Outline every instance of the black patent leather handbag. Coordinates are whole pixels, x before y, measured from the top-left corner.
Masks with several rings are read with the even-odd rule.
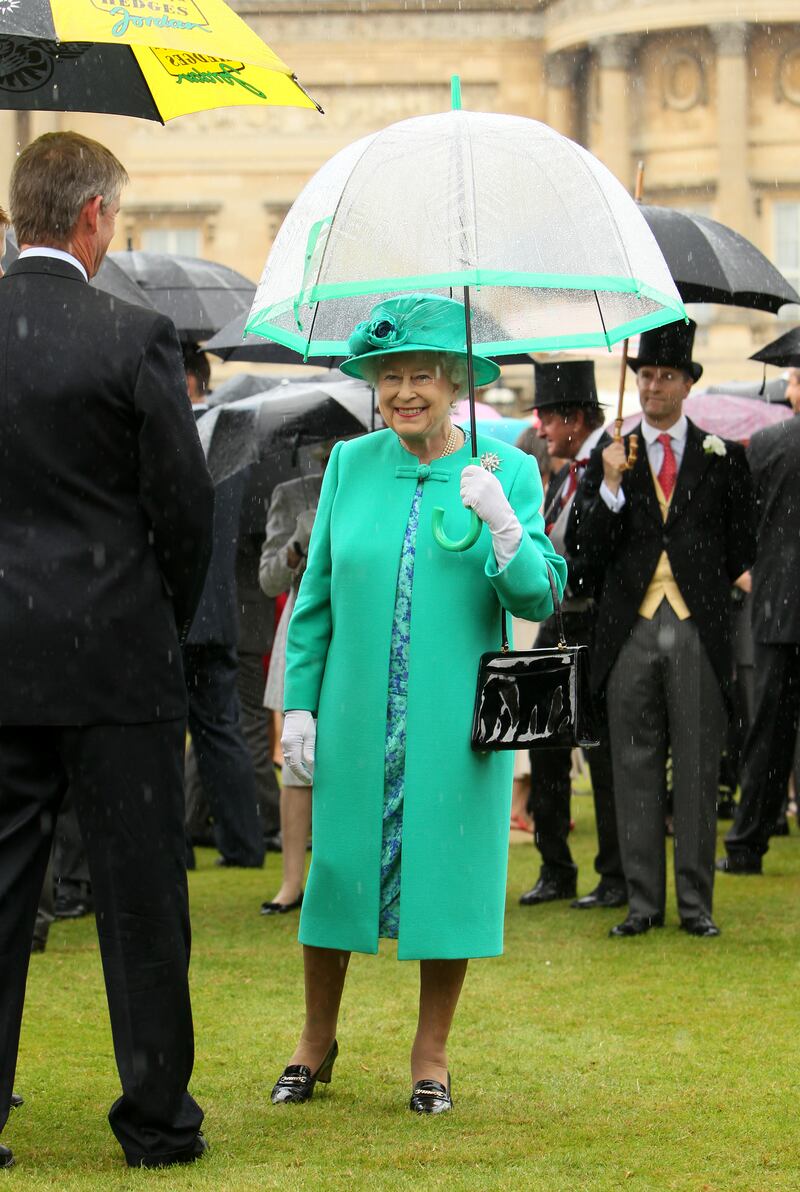
[[[589,685],[588,647],[567,645],[565,637],[561,605],[549,564],[547,570],[551,588],[558,638],[557,647],[518,651],[509,650],[505,609],[502,610],[502,649],[498,652],[483,654],[480,660],[472,729],[472,749],[478,751],[553,748],[593,747],[599,744]]]

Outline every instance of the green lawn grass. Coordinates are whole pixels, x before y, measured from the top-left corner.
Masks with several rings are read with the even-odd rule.
[[[295,939],[297,916],[262,919],[258,904],[278,887],[279,859],[270,854],[265,873],[217,869],[202,849],[191,882],[194,945],[192,979],[198,1049],[192,1091],[204,1107],[212,1155],[192,1168],[129,1172],[104,1117],[118,1090],[93,922],[55,924],[47,954],[32,957],[17,1083],[27,1105],[13,1115],[2,1139],[16,1151],[17,1167],[0,1177],[25,1190],[174,1188],[179,1189],[527,1189],[549,1192],[686,1189],[702,1192],[787,1192],[800,1188],[800,1163],[796,1119],[800,1048],[798,919],[800,844],[797,836],[773,842],[763,877],[719,877],[715,908],[722,938],[702,941],[680,934],[671,890],[666,928],[633,940],[607,939],[620,911],[575,912],[564,903],[537,909],[519,908],[516,897],[535,880],[539,866],[530,843],[511,847],[505,956],[472,964],[450,1047],[455,1111],[443,1118],[421,1119],[406,1109],[410,1088],[407,1057],[415,1022],[417,965],[396,962],[393,944],[383,943],[378,957],[354,957],[346,990],[333,1083],[306,1106],[274,1108],[268,1094],[292,1049],[301,1019],[301,956]],[[594,886],[591,799],[575,798],[574,852],[581,866],[580,892]]]

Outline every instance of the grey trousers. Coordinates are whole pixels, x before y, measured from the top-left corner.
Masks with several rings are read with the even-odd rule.
[[[630,914],[650,917],[664,914],[666,890],[665,821],[667,752],[672,750],[675,882],[681,921],[711,913],[715,856],[716,808],[719,761],[726,723],[725,708],[719,685],[693,620],[679,620],[665,599],[651,621],[640,617],[611,670],[607,687],[608,705],[620,850],[628,889]]]

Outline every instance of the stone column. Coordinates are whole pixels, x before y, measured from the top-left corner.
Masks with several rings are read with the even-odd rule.
[[[596,53],[599,70],[598,103],[599,134],[596,152],[603,162],[628,190],[632,189],[634,178],[631,144],[631,113],[629,104],[630,76],[633,55],[638,39],[627,34],[600,38],[593,46]]]
[[[578,137],[577,118],[577,102],[575,87],[578,59],[573,55],[565,53],[548,54],[544,62],[546,90],[546,123],[558,132],[574,140]]]
[[[747,235],[751,219],[751,195],[748,165],[748,87],[747,64],[747,26],[745,22],[734,21],[712,26],[711,31],[717,51],[717,109],[719,154],[716,215],[720,221]]]

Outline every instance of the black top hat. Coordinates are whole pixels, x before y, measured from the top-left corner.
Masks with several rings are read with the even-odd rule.
[[[584,407],[600,408],[595,382],[593,361],[568,361],[545,364],[534,362],[535,372],[535,389],[533,409],[545,409],[555,406],[570,405]]]
[[[635,372],[643,365],[678,368],[692,376],[694,383],[700,379],[703,369],[700,364],[692,360],[692,355],[696,326],[694,320],[673,322],[642,333],[639,342],[638,356],[628,358],[628,364]]]

